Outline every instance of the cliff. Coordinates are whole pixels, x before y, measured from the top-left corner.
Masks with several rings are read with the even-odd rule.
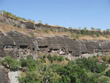
[[[82,55],[86,54],[90,55],[91,54],[93,55],[94,53],[99,54],[105,54],[109,55],[110,53],[110,41],[97,41],[91,40],[86,41],[82,40],[78,40],[70,39],[69,37],[65,36],[59,36],[57,35],[52,37],[50,34],[48,37],[32,37],[28,36],[25,32],[23,33],[22,33],[18,31],[12,31],[4,32],[0,31],[0,58],[2,58],[2,59],[6,56],[11,56],[11,57],[19,60],[21,57],[26,58],[28,54],[29,55],[32,54],[35,60],[39,54],[40,56],[40,53],[49,54],[56,54],[63,55],[65,57],[70,57],[68,58],[73,59],[75,57],[80,58],[82,57]],[[67,30],[70,31],[70,30],[63,27],[57,26],[53,26],[45,24],[37,23],[33,23],[29,21],[24,21],[15,19],[11,17],[3,15],[0,15],[0,22],[15,26],[22,29],[35,30],[52,29],[55,31],[63,31]],[[7,73],[8,71],[3,68],[0,65],[0,83],[10,83],[9,80]],[[78,33],[78,30],[74,30],[73,34],[74,33]],[[87,57],[85,56],[83,56],[83,57]],[[89,55],[88,57],[90,57]]]
[[[1,39],[0,44],[0,57],[8,56],[12,56],[13,58],[24,57],[35,52],[37,50],[36,46],[37,47],[33,42],[34,42],[34,39],[31,38],[26,35],[16,31],[9,31],[11,32],[4,33],[0,32],[0,41]]]
[[[97,53],[109,54],[110,50],[109,51],[110,45],[110,41],[76,41],[72,39],[67,38],[69,37],[60,36],[57,36],[53,37],[40,37],[36,38],[36,40],[38,43],[38,44],[40,51],[45,52],[49,52],[56,51],[57,53],[59,52],[60,54],[60,51],[63,51],[65,55],[70,54],[73,56],[78,56],[82,54],[88,54],[86,53],[90,54]]]

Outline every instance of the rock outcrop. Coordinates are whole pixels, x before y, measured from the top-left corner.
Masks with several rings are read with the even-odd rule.
[[[73,56],[80,56],[82,54],[87,54],[87,53],[89,54],[96,53],[109,54],[110,52],[110,41],[77,41],[64,36],[45,37],[42,37],[32,38],[22,33],[15,31],[11,31],[6,33],[0,32],[0,57],[9,56],[13,57],[14,58],[21,57],[25,57],[30,54],[33,54],[36,59],[36,57],[37,51],[45,53],[51,53],[53,52],[64,55],[68,55],[71,54]]]
[[[1,66],[0,67],[0,83],[11,83],[9,78],[8,77],[8,70]]]
[[[46,29],[53,29],[55,31],[61,31],[68,30],[66,28],[58,26],[54,26],[40,23],[33,23],[29,21],[18,20],[8,16],[4,15],[0,15],[0,22],[4,22],[4,23],[12,25],[20,28],[33,29],[39,30]]]
[[[99,54],[97,53],[101,54],[99,53],[104,54],[109,54],[110,52],[110,41],[76,41],[72,39],[67,38],[69,37],[60,36],[56,36],[54,37],[37,37],[36,40],[38,42],[38,46],[41,52],[48,53],[46,52],[50,53],[48,52],[55,52],[56,50],[56,53],[61,54],[61,53],[65,55],[70,54],[73,56],[80,56],[82,54],[91,54],[95,53]]]
[[[6,34],[1,32],[0,33],[0,57],[9,56],[13,57],[14,58],[20,57],[24,57],[30,54],[31,54],[37,50],[36,45],[34,45],[34,39],[31,38],[24,34],[20,33],[16,31],[12,31],[8,32]]]

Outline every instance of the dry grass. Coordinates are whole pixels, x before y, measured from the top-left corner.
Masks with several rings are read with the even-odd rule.
[[[107,38],[103,36],[98,37],[94,37],[86,35],[87,36],[79,37],[78,40],[110,40],[110,38]]]
[[[36,30],[24,29],[16,27],[15,26],[0,22],[0,31],[4,32],[4,33],[8,32],[12,30],[20,32],[27,35],[31,37],[52,37],[57,35],[62,36],[62,35],[66,35],[70,38],[72,39],[75,38],[76,34],[74,32],[74,35],[68,32],[64,32],[52,31],[48,29],[46,30]],[[109,35],[107,36],[94,37],[86,35],[85,36],[79,35],[78,39],[76,40],[110,40],[110,36]]]

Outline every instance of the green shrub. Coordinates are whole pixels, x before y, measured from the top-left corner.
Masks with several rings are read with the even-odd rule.
[[[4,60],[2,60],[3,65],[8,68],[12,70],[20,69],[19,68],[20,65],[18,61],[14,59],[9,56],[7,56],[7,58],[6,56]]]
[[[44,30],[45,33],[49,33],[49,30],[47,29]]]
[[[69,61],[71,60],[66,57],[65,59],[68,61]]]
[[[50,54],[47,56],[48,60],[51,60],[49,61],[53,62],[53,59],[51,55]]]
[[[62,61],[64,60],[63,56],[59,55],[61,56],[58,56],[57,60],[61,62]]]
[[[106,73],[107,74],[105,75],[110,77],[110,71],[109,69]]]
[[[53,28],[50,28],[50,31],[54,32]]]
[[[28,55],[27,58],[29,60],[33,60],[33,56],[32,55]]]
[[[34,33],[32,31],[31,34],[32,38],[34,35]]]
[[[26,67],[27,65],[27,63],[25,59],[21,58],[20,61],[20,63],[22,67]]]
[[[53,60],[57,60],[58,56],[57,58],[57,55],[53,55]]]

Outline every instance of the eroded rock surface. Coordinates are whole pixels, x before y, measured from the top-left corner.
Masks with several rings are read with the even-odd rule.
[[[8,70],[1,66],[0,67],[0,83],[11,83],[9,78],[8,77]]]
[[[50,52],[55,52],[55,50],[58,54],[62,53],[63,54],[64,52],[65,56],[67,54],[71,54],[73,56],[78,56],[82,54],[91,54],[98,53],[96,54],[100,53],[105,54],[109,54],[110,52],[110,41],[100,41],[102,42],[98,41],[76,41],[72,39],[67,38],[69,37],[59,36],[55,36],[53,37],[37,37],[36,40],[38,43],[39,48],[41,52],[47,52],[45,53]]]
[[[25,56],[24,57],[30,54],[34,54],[32,53],[38,49],[36,47],[37,43],[36,45],[32,42],[34,42],[34,39],[30,38],[32,37],[29,37],[26,35],[16,31],[11,31],[7,33],[4,33],[0,32],[0,57],[9,56],[13,57],[14,58],[21,57]]]

